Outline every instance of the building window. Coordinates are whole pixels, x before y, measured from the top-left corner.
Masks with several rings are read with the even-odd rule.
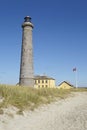
[[[45,87],[47,88],[49,86],[46,85]]]
[[[45,85],[42,85],[42,89],[44,86]]]
[[[46,83],[48,83],[47,79],[45,82]]]
[[[40,83],[40,80],[38,80],[38,83]]]
[[[44,80],[42,80],[42,83],[44,83]]]
[[[37,84],[37,80],[35,80],[35,84]]]
[[[40,85],[38,85],[38,88],[40,88]]]
[[[35,83],[36,85],[36,80],[34,81]]]

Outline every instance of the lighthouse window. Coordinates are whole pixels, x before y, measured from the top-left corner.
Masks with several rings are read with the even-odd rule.
[[[22,50],[25,52],[25,49]]]
[[[23,61],[23,65],[24,67],[24,63]]]

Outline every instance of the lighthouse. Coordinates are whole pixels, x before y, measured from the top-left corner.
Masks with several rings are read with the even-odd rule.
[[[24,23],[22,25],[22,41],[21,56],[20,71],[19,84],[20,86],[24,86],[33,87],[34,85],[34,76],[33,61],[33,50],[32,39],[32,35],[33,25],[31,21],[31,17],[27,16],[24,18]]]

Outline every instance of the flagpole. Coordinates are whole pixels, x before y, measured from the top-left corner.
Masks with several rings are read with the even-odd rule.
[[[77,67],[73,68],[73,72],[75,72],[75,87],[78,88],[77,76],[77,68],[75,68]]]
[[[75,85],[77,89],[78,87],[77,76],[77,69],[75,72]]]

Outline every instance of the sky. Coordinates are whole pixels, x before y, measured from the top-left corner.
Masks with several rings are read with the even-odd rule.
[[[85,0],[30,0],[0,0],[0,83],[3,84],[11,84],[15,85],[19,82],[20,62],[21,51],[22,39],[22,30],[21,26],[24,21],[24,17],[27,16],[31,16],[32,20],[33,25],[34,23],[33,36],[33,46],[34,74],[37,75],[46,75],[55,78],[56,82],[56,85],[60,84],[63,81],[67,81],[74,85],[75,85],[76,79],[76,72],[77,74],[77,80],[78,86],[82,87],[86,87],[87,85],[87,30],[87,1]],[[75,68],[76,66],[76,70],[77,71],[73,72],[73,68]]]

